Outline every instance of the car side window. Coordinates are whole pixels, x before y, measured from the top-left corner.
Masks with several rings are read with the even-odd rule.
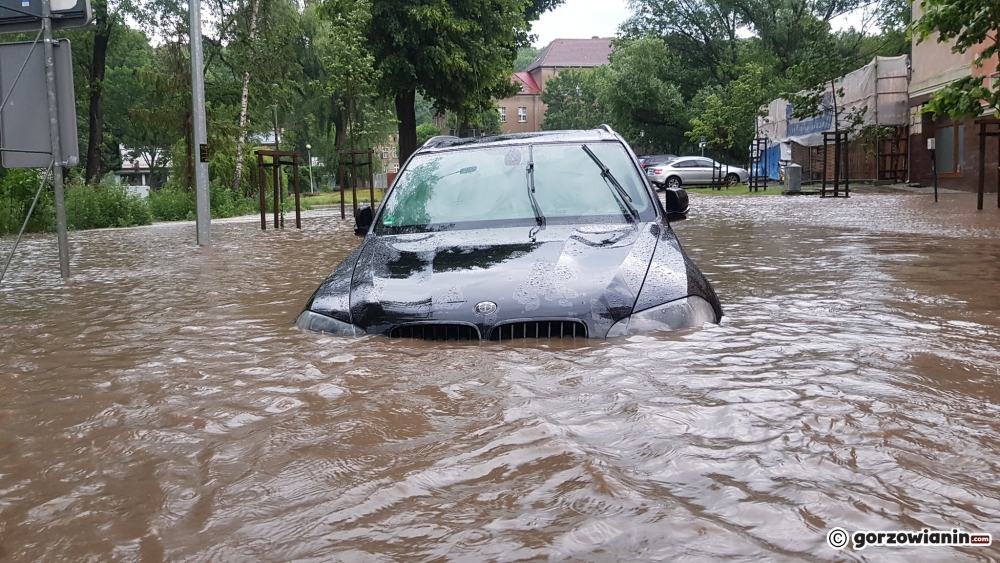
[[[678,168],[689,168],[694,166],[694,161],[688,160],[684,160],[682,161],[678,161],[673,164],[673,167]]]
[[[713,161],[706,159],[699,159],[693,162],[696,162],[695,166],[700,167],[708,168],[712,168],[713,166]]]

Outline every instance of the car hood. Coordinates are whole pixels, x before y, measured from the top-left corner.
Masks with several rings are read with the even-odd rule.
[[[532,242],[525,227],[374,236],[370,235],[351,258],[356,258],[348,299],[343,295],[347,285],[336,271],[319,290],[310,307],[315,311],[331,314],[321,308],[349,301],[350,322],[378,335],[393,327],[413,323],[474,323],[485,339],[493,325],[509,321],[577,319],[586,323],[591,336],[603,337],[612,324],[632,312],[660,237],[670,236],[683,265],[683,256],[668,226],[655,223],[595,225],[551,226],[538,232]],[[496,310],[487,314],[476,313],[476,305],[485,302],[496,304]],[[677,282],[677,299],[687,294],[685,275]]]

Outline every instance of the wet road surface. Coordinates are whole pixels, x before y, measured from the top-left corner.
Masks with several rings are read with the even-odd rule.
[[[74,278],[60,281],[54,236],[35,236],[24,242],[0,290],[0,560],[5,561],[768,561],[983,561],[1000,559],[999,547],[831,549],[825,541],[828,529],[869,530],[963,529],[1000,535],[1000,219],[996,209],[976,214],[974,195],[957,194],[938,203],[916,195],[859,195],[849,199],[692,197],[692,218],[675,226],[681,242],[715,286],[728,316],[721,325],[698,331],[595,342],[551,341],[444,345],[369,337],[350,341],[296,331],[292,321],[318,284],[359,241],[348,224],[321,213],[305,214],[305,230],[261,233],[253,220],[215,223],[212,248],[195,248],[193,224],[71,233]]]

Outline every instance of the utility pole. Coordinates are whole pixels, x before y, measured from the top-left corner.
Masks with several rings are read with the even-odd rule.
[[[42,0],[42,19],[44,48],[44,58],[49,116],[49,127],[57,226],[58,250],[61,276],[67,280],[70,276],[67,225],[63,179],[63,163],[62,159],[57,98],[55,79],[55,68],[53,46],[51,0]]]
[[[195,171],[197,245],[204,246],[211,246],[210,225],[211,219],[208,174],[208,155],[204,84],[202,37],[200,13],[200,0],[189,0],[190,34],[193,116],[194,141],[197,147],[197,158],[194,165]]]

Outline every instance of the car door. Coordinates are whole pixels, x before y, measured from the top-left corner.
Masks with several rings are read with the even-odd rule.
[[[696,178],[696,183],[704,185],[710,184],[713,179],[713,168],[714,164],[712,160],[703,158],[693,159],[692,175]]]
[[[669,163],[667,176],[674,175],[680,177],[682,185],[697,184],[694,159],[680,159]]]

